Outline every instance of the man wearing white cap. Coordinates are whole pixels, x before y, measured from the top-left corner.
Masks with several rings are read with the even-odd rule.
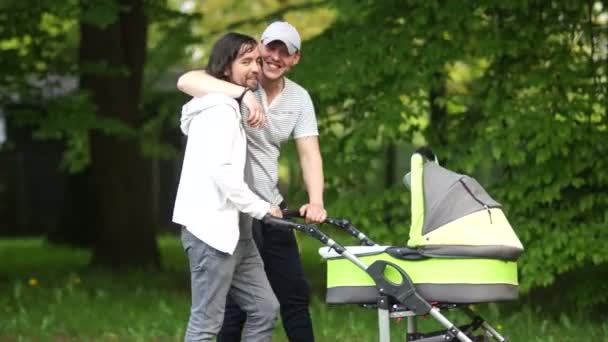
[[[213,92],[223,93],[240,101],[243,119],[250,124],[245,126],[248,138],[246,180],[251,189],[262,198],[274,205],[286,206],[278,188],[278,162],[281,144],[291,138],[295,139],[309,201],[299,209],[308,222],[323,222],[327,216],[323,202],[323,182],[322,160],[319,148],[317,123],[313,103],[307,91],[284,75],[300,61],[301,39],[296,29],[287,22],[279,21],[269,25],[262,34],[259,46],[262,65],[260,76],[260,87],[254,93],[247,88],[213,78],[202,71],[189,71],[178,79],[178,88],[191,96],[201,96]],[[280,304],[283,325],[289,341],[315,341],[308,308],[309,300],[309,288],[302,268],[296,240],[292,232],[266,225],[255,219],[252,224],[254,237],[263,259],[267,276]],[[227,304],[224,325],[218,337],[218,342],[239,341],[242,323],[245,319],[244,314],[233,304]]]

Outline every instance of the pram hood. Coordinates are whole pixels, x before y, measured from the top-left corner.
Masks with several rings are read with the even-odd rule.
[[[416,152],[411,159],[411,172],[404,177],[404,181],[411,191],[411,208],[412,220],[409,236],[408,247],[416,248],[423,254],[430,256],[459,257],[484,257],[514,260],[523,252],[523,247],[505,216],[499,203],[492,198],[476,180],[466,175],[459,174],[444,168],[435,162],[429,161]]]

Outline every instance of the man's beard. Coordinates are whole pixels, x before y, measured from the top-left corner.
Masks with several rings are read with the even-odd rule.
[[[258,88],[260,83],[256,78],[256,82],[253,84],[247,84],[246,86],[253,91],[256,91]]]

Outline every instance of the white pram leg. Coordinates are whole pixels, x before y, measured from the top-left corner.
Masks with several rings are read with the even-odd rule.
[[[384,296],[380,296],[378,299],[378,314],[379,336],[379,342],[390,342],[390,318],[388,297]]]

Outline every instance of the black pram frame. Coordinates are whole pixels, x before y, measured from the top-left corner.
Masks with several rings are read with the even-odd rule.
[[[487,322],[472,310],[469,305],[444,303],[431,303],[421,296],[406,271],[396,264],[382,260],[376,260],[371,265],[367,265],[346,248],[331,238],[320,229],[318,225],[295,222],[288,218],[300,218],[299,212],[290,210],[283,210],[284,218],[265,216],[264,221],[269,224],[287,229],[294,229],[319,241],[323,244],[354,264],[369,275],[375,283],[377,294],[378,329],[380,342],[390,342],[390,318],[407,318],[407,329],[406,342],[447,342],[451,341],[472,342],[481,342],[493,340],[500,342],[505,342],[509,340],[502,336]],[[378,245],[346,219],[327,218],[324,223],[337,227],[358,239],[361,245],[372,246]],[[417,317],[429,315],[442,325],[444,329],[428,333],[419,333],[417,327]],[[459,309],[472,319],[470,323],[456,327],[441,311],[449,309]],[[402,283],[396,283],[386,278],[385,271],[388,267],[397,271],[401,275]],[[483,330],[482,335],[474,335],[479,328]],[[410,251],[415,254],[415,249]]]

